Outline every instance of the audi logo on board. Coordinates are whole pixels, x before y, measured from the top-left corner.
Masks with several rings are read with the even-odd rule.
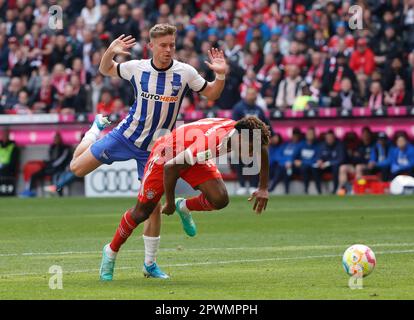
[[[138,193],[140,184],[138,180],[137,175],[136,169],[113,169],[99,170],[99,169],[91,173],[90,183],[91,187],[96,193],[113,192],[133,192]]]

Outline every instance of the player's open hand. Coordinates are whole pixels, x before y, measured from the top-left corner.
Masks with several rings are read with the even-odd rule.
[[[164,214],[168,215],[172,215],[175,211],[175,209],[176,209],[174,204],[165,203],[162,208],[161,211]]]
[[[121,36],[116,39],[111,43],[109,48],[114,54],[129,55],[131,54],[128,50],[133,47],[136,43],[135,38],[134,38],[130,35],[125,37],[124,33]]]
[[[253,192],[250,198],[248,198],[248,201],[252,201],[255,198],[253,209],[258,214],[259,214],[266,209],[269,196],[269,194],[267,190],[265,189],[258,189],[257,191]]]
[[[208,50],[208,55],[210,62],[206,61],[205,62],[209,68],[218,74],[224,74],[228,71],[228,66],[225,60],[223,51],[216,48],[211,48],[213,49]]]

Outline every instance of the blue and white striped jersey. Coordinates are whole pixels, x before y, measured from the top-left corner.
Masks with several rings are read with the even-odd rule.
[[[181,104],[186,92],[189,88],[198,92],[203,90],[207,86],[207,81],[197,72],[195,68],[187,64],[174,60],[168,68],[164,69],[157,69],[150,58],[141,60],[133,60],[118,64],[117,72],[120,78],[130,81],[135,90],[136,98],[134,103],[131,107],[128,115],[118,126],[115,130],[140,149],[150,151],[157,137],[161,134],[159,130],[162,129],[172,130],[174,126]],[[153,135],[157,132],[157,136]]]

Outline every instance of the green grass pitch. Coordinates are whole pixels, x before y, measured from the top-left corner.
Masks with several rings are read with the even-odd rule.
[[[219,212],[193,213],[199,232],[194,239],[184,235],[177,215],[163,217],[161,244],[158,262],[172,278],[168,280],[146,279],[141,272],[143,254],[142,227],[138,227],[119,253],[113,282],[102,283],[97,279],[103,245],[110,241],[124,211],[134,203],[135,199],[91,199],[77,198],[17,199],[0,199],[0,299],[414,299],[414,198],[410,196],[399,197],[387,196],[346,197],[278,196],[271,198],[266,212],[259,216],[254,214],[246,198],[234,197],[227,208]],[[376,270],[363,281],[363,289],[351,290],[348,286],[348,277],[341,266],[341,257],[346,248],[355,243],[366,244],[374,250],[377,258]],[[61,266],[63,271],[63,289],[50,290],[49,285],[49,268],[53,265]]]

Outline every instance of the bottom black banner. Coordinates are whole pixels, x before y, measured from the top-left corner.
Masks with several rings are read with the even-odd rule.
[[[284,300],[247,300],[243,301],[229,300],[221,301],[217,300],[163,301],[155,300],[106,301],[0,301],[1,314],[6,314],[8,307],[13,315],[17,316],[24,312],[33,317],[37,314],[41,319],[49,317],[57,318],[73,316],[79,318],[91,317],[95,318],[102,317],[107,318],[113,314],[114,319],[125,318],[129,312],[134,318],[145,319],[272,319],[279,318],[286,313],[289,317],[317,315],[319,319],[325,315],[331,319],[339,314],[352,316],[354,315],[372,317],[377,313],[383,316],[389,311],[395,317],[397,313],[413,310],[414,302],[397,300],[391,301],[354,301]]]

